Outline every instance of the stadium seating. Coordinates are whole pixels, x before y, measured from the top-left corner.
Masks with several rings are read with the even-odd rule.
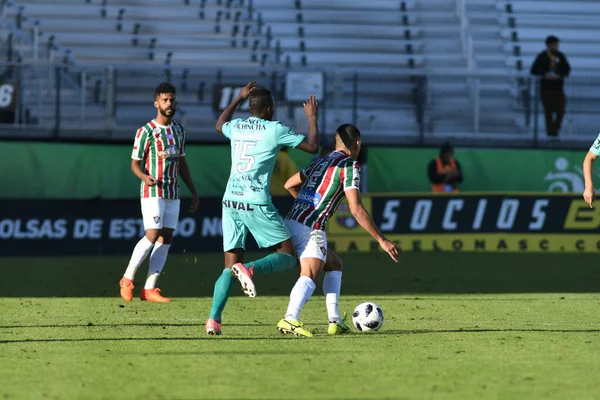
[[[529,137],[532,128],[525,93],[529,66],[542,47],[544,38],[552,32],[563,40],[562,46],[574,69],[567,85],[570,129],[586,129],[595,108],[595,90],[583,76],[597,72],[600,59],[600,38],[596,28],[600,10],[600,3],[592,1],[466,0],[465,20],[461,20],[455,0],[330,0],[170,0],[168,6],[157,0],[13,0],[5,10],[5,17],[16,22],[21,15],[21,30],[28,36],[36,25],[40,32],[39,58],[44,60],[52,54],[55,61],[67,63],[61,89],[63,128],[80,126],[83,108],[86,120],[101,123],[113,112],[117,126],[126,127],[126,136],[148,115],[148,93],[158,80],[171,79],[180,90],[178,94],[187,123],[199,132],[210,132],[216,115],[212,108],[212,86],[216,81],[235,86],[253,78],[268,82],[282,99],[287,68],[326,71],[324,117],[328,131],[341,121],[354,121],[385,136],[416,135],[420,128],[435,136],[470,134],[476,131],[513,137]],[[24,102],[41,120],[53,123],[55,77],[42,67],[27,72],[31,78],[23,87]],[[287,123],[303,125],[303,117],[297,104],[282,102],[278,116]],[[108,81],[116,81],[115,110],[111,111]],[[20,48],[26,62],[31,59],[33,52]],[[105,68],[110,64],[116,72],[112,78]],[[472,43],[472,59],[467,58],[469,39]],[[477,73],[478,79],[468,78],[466,73]],[[2,33],[0,43],[7,37]]]
[[[503,27],[502,34],[507,66],[515,73],[527,73],[536,56],[545,48],[544,40],[549,35],[555,35],[561,39],[561,49],[567,57],[572,68],[571,76],[566,80],[565,89],[568,97],[567,112],[561,133],[562,137],[569,137],[574,134],[580,134],[585,138],[597,130],[599,105],[597,94],[598,79],[593,77],[600,69],[600,36],[597,29],[597,22],[600,18],[600,3],[593,1],[564,1],[552,0],[541,2],[530,0],[507,0],[497,2],[497,9],[500,14],[499,20]],[[545,124],[541,104],[537,104],[539,111],[538,123],[543,133]],[[522,94],[522,90],[515,90],[514,94],[516,101]]]

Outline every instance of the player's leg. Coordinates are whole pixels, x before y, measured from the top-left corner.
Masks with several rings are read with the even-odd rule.
[[[143,218],[143,222],[145,230],[145,235],[137,243],[133,251],[125,273],[120,282],[120,293],[122,298],[126,301],[131,301],[133,298],[133,291],[134,287],[133,282],[136,273],[141,265],[149,255],[159,237],[163,225],[162,216],[162,212],[164,208],[164,204],[159,201],[162,199],[154,198],[141,198],[141,209]]]
[[[282,220],[276,208],[272,205],[256,205],[245,211],[239,211],[246,225],[261,248],[271,248],[277,251],[260,259],[243,264],[237,264],[232,267],[232,272],[238,279],[242,285],[246,294],[250,297],[255,297],[256,293],[252,279],[254,274],[258,274],[273,273],[288,270],[294,268],[297,264],[294,246],[289,233]]]
[[[328,329],[328,334],[341,334],[346,332],[350,329],[346,324],[344,318],[340,317],[339,309],[338,305],[341,288],[343,264],[341,258],[333,250],[328,250],[327,258],[324,268],[323,290],[325,298],[329,324]]]
[[[156,288],[156,283],[165,265],[169,250],[173,241],[173,235],[179,219],[180,200],[176,199],[169,200],[161,199],[164,204],[162,219],[163,227],[150,255],[150,265],[147,277],[142,294],[142,300],[154,302],[169,302],[169,299],[160,295],[160,289]]]
[[[222,271],[214,286],[213,299],[209,317],[206,324],[206,330],[208,335],[220,335],[221,331],[222,313],[228,300],[229,295],[234,278],[231,272],[231,267],[236,264],[243,262],[243,258],[247,233],[247,229],[239,217],[236,211],[223,207],[222,221],[224,259],[225,263]]]
[[[279,321],[277,328],[280,332],[302,336],[312,337],[312,333],[305,329],[299,319],[301,311],[314,292],[320,271],[325,263],[327,253],[325,232],[311,229],[305,225],[299,223],[295,221],[286,221],[286,225],[289,229],[293,242],[297,249],[300,260],[300,276],[293,288],[290,294],[290,299],[286,313],[283,319]]]

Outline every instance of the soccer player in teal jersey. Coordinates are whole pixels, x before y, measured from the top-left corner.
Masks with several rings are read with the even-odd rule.
[[[220,335],[222,313],[227,301],[234,276],[238,278],[245,293],[250,297],[256,297],[256,290],[252,279],[254,274],[271,273],[291,269],[297,264],[294,247],[277,209],[272,205],[269,186],[274,165],[278,152],[284,147],[298,148],[312,154],[317,152],[319,142],[317,124],[317,112],[318,104],[313,94],[304,105],[304,111],[309,121],[309,132],[308,137],[301,136],[277,121],[273,121],[275,109],[274,99],[269,91],[255,86],[255,82],[250,82],[223,112],[217,121],[216,130],[226,136],[231,142],[231,154],[232,166],[222,204],[222,222],[225,268],[215,284],[212,307],[206,325],[207,335]],[[242,264],[248,232],[252,234],[260,247],[277,250],[263,258],[253,262]],[[235,111],[248,97],[251,116],[245,119],[231,119]]]
[[[338,313],[338,300],[341,288],[342,266],[340,258],[332,251],[327,249],[326,226],[328,220],[335,212],[345,196],[353,217],[380,245],[396,263],[401,252],[394,242],[387,240],[379,230],[362,204],[360,193],[360,168],[356,161],[361,147],[360,131],[352,125],[344,124],[337,128],[335,150],[322,158],[314,161],[309,167],[291,177],[285,186],[295,198],[294,205],[286,217],[285,224],[289,230],[300,261],[301,275],[291,292],[289,305],[284,318],[278,322],[277,329],[283,333],[311,337],[312,333],[303,327],[298,318],[302,308],[314,292],[319,273],[322,269],[326,270],[323,285],[329,320],[328,334],[341,334],[349,329]]]

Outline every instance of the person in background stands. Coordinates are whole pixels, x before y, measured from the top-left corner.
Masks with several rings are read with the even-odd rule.
[[[540,88],[540,96],[544,109],[547,135],[553,137],[557,136],[560,130],[563,117],[565,113],[566,99],[564,92],[564,78],[569,76],[571,68],[565,55],[558,50],[559,46],[559,39],[554,36],[548,36],[546,40],[546,49],[538,54],[531,68],[531,74],[536,75],[541,77]],[[553,118],[556,113],[556,119]]]
[[[279,151],[275,163],[270,183],[270,191],[272,196],[282,196],[290,193],[284,188],[285,184],[289,178],[298,172],[295,162],[289,156],[287,146]]]
[[[458,184],[462,183],[463,179],[462,171],[459,163],[454,158],[453,148],[450,143],[446,142],[440,147],[440,155],[430,162],[428,168],[428,177],[432,184],[432,192],[436,193],[449,192],[458,192]]]

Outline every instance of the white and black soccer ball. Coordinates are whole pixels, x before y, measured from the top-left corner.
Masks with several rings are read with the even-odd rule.
[[[357,330],[362,332],[367,331],[376,331],[380,329],[384,322],[384,314],[381,308],[376,304],[372,302],[366,302],[358,305],[353,312],[352,319],[353,323]]]

